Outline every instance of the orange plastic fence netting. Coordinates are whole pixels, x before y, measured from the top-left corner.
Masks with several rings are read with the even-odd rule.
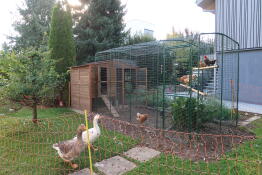
[[[239,135],[221,135],[189,133],[164,130],[147,127],[137,124],[131,124],[126,122],[103,116],[99,119],[97,124],[93,124],[94,114],[90,114],[89,119],[90,129],[90,141],[95,140],[92,144],[92,153],[93,169],[96,174],[120,173],[130,175],[145,174],[143,175],[156,174],[221,174],[258,175],[262,173],[262,166],[261,162],[262,154],[262,138],[245,131],[239,133]],[[89,155],[85,145],[81,153],[73,158],[72,163],[75,167],[71,166],[69,162],[65,162],[59,155],[57,150],[53,149],[53,144],[58,143],[61,141],[70,140],[69,149],[77,150],[81,145],[70,144],[76,142],[80,124],[85,124],[85,118],[81,115],[70,114],[65,116],[49,119],[42,119],[36,124],[32,123],[31,120],[8,117],[0,117],[0,175],[13,174],[70,174],[89,167]],[[102,134],[97,134],[99,129]],[[126,165],[122,165],[124,159]],[[66,159],[70,159],[69,155]]]

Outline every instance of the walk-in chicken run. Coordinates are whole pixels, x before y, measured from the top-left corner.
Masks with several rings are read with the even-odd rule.
[[[80,110],[88,109],[90,111],[97,112],[117,119],[134,123],[139,123],[150,127],[182,131],[200,131],[206,123],[213,123],[215,132],[221,130],[222,124],[227,123],[236,126],[238,121],[239,62],[238,43],[225,35],[221,34],[201,34],[196,36],[159,41],[155,41],[116,48],[96,53],[95,62],[71,68],[71,104],[72,108]]]

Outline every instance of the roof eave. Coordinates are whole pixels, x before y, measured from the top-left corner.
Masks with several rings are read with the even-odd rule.
[[[211,12],[211,13],[215,14],[215,0],[196,0],[196,4],[203,9],[203,11],[207,12]]]

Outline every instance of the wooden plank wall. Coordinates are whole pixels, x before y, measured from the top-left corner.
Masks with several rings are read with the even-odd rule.
[[[71,71],[71,104],[72,108],[80,110],[85,110],[91,111],[92,107],[91,105],[90,88],[90,70],[89,66],[85,66],[85,67],[72,68]]]
[[[80,84],[79,73],[79,69],[73,68],[72,68],[70,72],[71,82],[71,107],[75,109],[79,109],[79,98]]]
[[[90,86],[89,84],[90,88],[90,98],[96,98],[98,95],[98,67],[95,65],[94,65],[90,67]]]

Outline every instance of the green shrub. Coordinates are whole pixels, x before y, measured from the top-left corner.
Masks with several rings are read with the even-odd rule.
[[[165,106],[165,108],[169,107],[171,105],[172,101],[171,99],[165,96],[163,96],[163,92],[161,91],[162,92],[157,93],[159,94],[155,93],[148,95],[146,101],[147,99],[147,105],[151,107],[157,107],[157,108]]]
[[[176,130],[182,130],[182,131],[186,130],[190,131],[191,130],[195,130],[200,127],[205,123],[211,120],[207,114],[205,110],[205,106],[202,102],[201,104],[197,99],[191,98],[186,98],[178,97],[180,98],[176,98],[172,104],[173,125]]]
[[[210,98],[203,101],[195,99],[196,98],[185,98],[179,97],[181,98],[176,98],[173,102],[171,106],[172,106],[173,123],[174,128],[178,130],[195,130],[202,127],[205,123],[212,121],[215,119],[220,119],[221,115],[221,105],[219,101],[215,99],[210,99]],[[232,119],[231,114],[231,110],[224,105],[222,105],[222,120],[227,120]]]
[[[228,108],[223,104],[222,105],[222,111],[221,108],[221,103],[220,101],[213,98],[209,98],[205,100],[206,109],[205,109],[207,113],[210,117],[210,118],[222,120],[231,120],[233,119],[231,115],[231,110]],[[222,119],[221,116],[221,110],[222,112]]]

